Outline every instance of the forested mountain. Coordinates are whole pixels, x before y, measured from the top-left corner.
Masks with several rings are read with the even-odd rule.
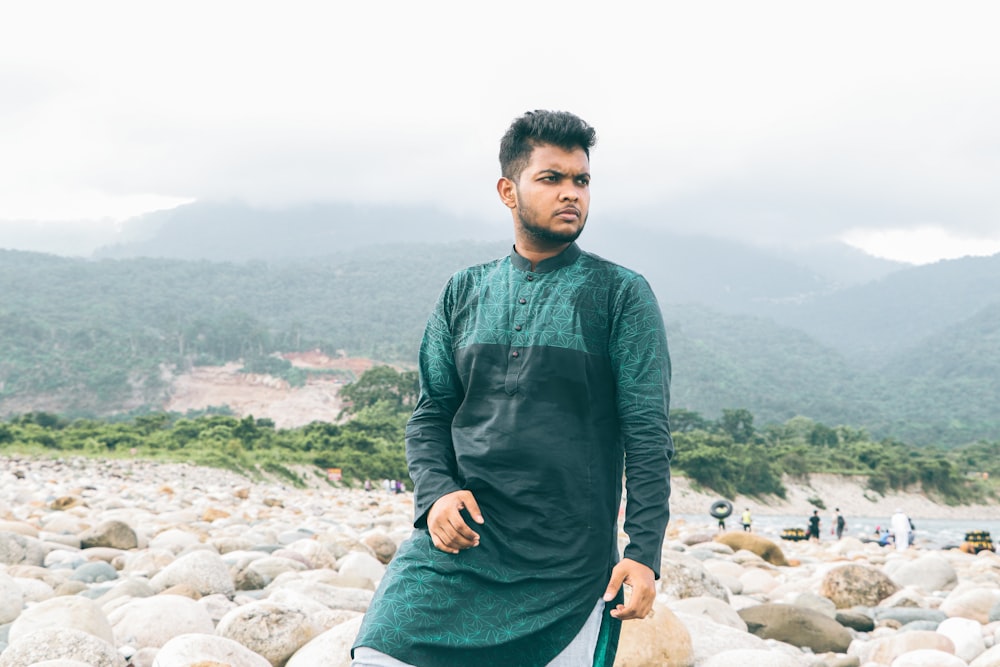
[[[279,209],[261,209],[238,203],[198,202],[134,218],[124,225],[116,242],[95,251],[96,258],[129,258],[144,257],[222,261],[267,260],[323,256],[374,244],[431,244],[455,242],[508,242],[511,223],[500,208],[488,221],[427,208],[367,207],[344,204],[320,204]],[[800,299],[804,293],[833,290],[839,286],[863,283],[886,275],[902,267],[898,263],[877,259],[842,244],[830,244],[779,253],[729,241],[672,233],[640,223],[651,216],[636,215],[639,221],[593,216],[582,240],[587,249],[642,271],[664,287],[664,297],[676,303],[693,302],[751,312],[760,301]]]
[[[725,408],[753,406],[751,411],[765,422],[782,422],[797,415],[804,415],[823,423],[861,425],[862,409],[857,390],[865,385],[861,374],[851,369],[843,355],[819,343],[800,331],[779,326],[764,318],[725,314],[699,306],[676,306],[667,309],[666,318],[674,375],[672,404],[708,415],[718,415]]]
[[[504,251],[505,244],[457,244],[437,246],[383,246],[321,258],[269,263],[254,261],[241,263],[144,259],[91,261],[12,251],[0,251],[0,414],[38,409],[87,413],[159,402],[165,390],[160,364],[180,367],[260,358],[272,353],[323,349],[334,355],[338,349],[383,360],[413,360],[427,314],[448,275],[470,261],[483,261]]]
[[[924,338],[916,345],[902,352],[890,355],[878,373],[877,393],[873,396],[872,405],[885,406],[880,418],[895,420],[883,422],[872,412],[868,420],[878,432],[911,433],[913,442],[953,441],[958,442],[971,441],[985,433],[1000,433],[1000,301],[996,301],[972,316],[940,329]],[[912,419],[917,414],[924,415],[923,419]]]
[[[320,349],[406,363],[413,362],[426,316],[447,277],[458,268],[509,252],[509,231],[411,211],[362,211],[327,207],[240,214],[240,207],[195,205],[136,221],[130,241],[105,250],[94,261],[0,250],[0,416],[42,409],[69,414],[98,414],[161,406],[167,388],[164,370],[241,359],[249,364],[273,353]],[[906,269],[846,250],[824,249],[827,263],[704,238],[680,237],[603,220],[589,228],[581,242],[584,248],[645,273],[660,298],[669,332],[675,372],[674,405],[715,418],[724,408],[749,408],[763,425],[800,414],[827,424],[845,424],[908,442],[954,444],[1000,437],[1000,421],[995,414],[1000,388],[1000,258],[965,259]],[[846,287],[851,270],[872,280]],[[839,272],[828,262],[830,256],[842,259]]]
[[[899,270],[878,280],[840,290],[795,304],[766,308],[765,313],[784,323],[801,329],[821,341],[876,366],[884,364],[891,355],[918,344],[922,339],[948,329],[963,330],[962,322],[1000,301],[1000,254],[989,257],[966,258]]]

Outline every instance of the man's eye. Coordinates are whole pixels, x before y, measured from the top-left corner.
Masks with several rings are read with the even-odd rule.
[[[579,178],[578,180],[577,178],[577,183],[582,186],[589,186],[590,180],[591,179],[585,178]]]

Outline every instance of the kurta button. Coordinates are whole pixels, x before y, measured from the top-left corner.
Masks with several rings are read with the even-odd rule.
[[[512,357],[516,358],[519,356],[519,352],[517,351],[513,351],[512,353]]]
[[[524,297],[520,297],[522,298],[519,298],[518,302],[523,305],[524,303],[525,305],[527,301],[526,300]]]
[[[526,277],[526,280],[529,281],[529,282],[534,280],[534,276],[530,274],[529,273]]]
[[[522,325],[518,324],[514,326],[515,331],[521,331],[522,329]]]

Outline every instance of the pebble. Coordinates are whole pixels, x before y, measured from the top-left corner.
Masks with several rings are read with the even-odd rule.
[[[251,480],[236,473],[187,465],[127,460],[50,459],[0,456],[0,667],[183,667],[197,663],[250,667],[348,667],[350,647],[388,562],[411,530],[412,495],[336,488],[305,475],[311,487],[298,490],[280,482]],[[819,542],[789,542],[757,533],[718,535],[708,514],[703,524],[672,522],[668,529],[653,615],[624,625],[616,666],[669,665],[673,667],[1000,667],[1000,557],[991,552],[909,550],[901,553],[852,538]]]

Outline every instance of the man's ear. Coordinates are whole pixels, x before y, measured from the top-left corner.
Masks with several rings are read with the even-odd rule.
[[[497,190],[503,204],[511,209],[517,208],[516,187],[514,183],[511,179],[502,176],[497,183]]]

